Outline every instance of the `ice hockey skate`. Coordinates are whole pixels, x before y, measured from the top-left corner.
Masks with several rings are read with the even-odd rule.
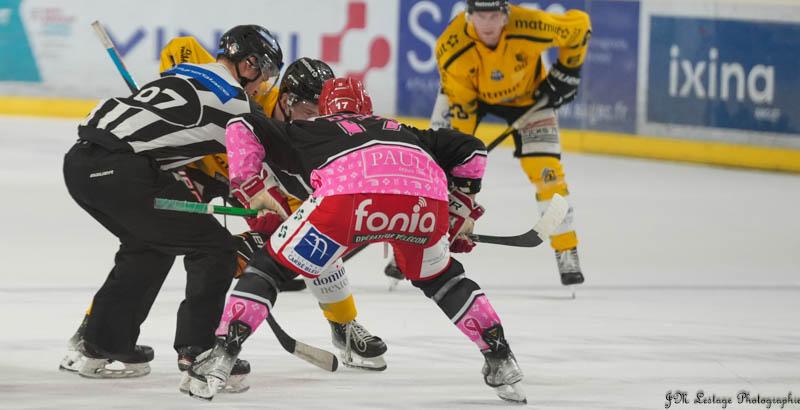
[[[68,341],[67,344],[67,352],[65,356],[62,360],[59,366],[59,370],[64,371],[77,373],[86,361],[86,357],[80,352],[80,345],[82,341],[84,330],[88,321],[88,315],[86,315],[82,321],[78,329]]]
[[[153,360],[154,356],[153,350],[150,346],[136,345],[133,352],[125,353],[106,353],[92,344],[84,340],[79,343],[79,353],[86,358],[78,372],[80,376],[89,378],[102,379],[131,378],[144,376],[150,373],[151,369],[148,363]]]
[[[393,291],[398,285],[405,277],[399,269],[393,259],[385,266],[384,273],[390,280],[389,291]]]
[[[521,385],[523,374],[504,336],[502,325],[498,324],[485,330],[482,335],[483,340],[489,345],[489,349],[482,352],[485,358],[485,363],[482,369],[485,383],[495,389],[497,395],[502,399],[511,402],[524,404],[528,402]]]
[[[230,377],[243,343],[253,332],[249,325],[237,320],[229,323],[227,335],[223,338],[218,338],[214,347],[202,358],[198,358],[187,371],[189,378],[189,396],[211,401],[216,393],[225,387]]]
[[[178,368],[182,373],[182,377],[179,389],[182,393],[189,394],[189,389],[191,378],[187,372],[196,361],[202,361],[211,353],[212,349],[204,351],[198,346],[187,346],[178,349]],[[221,393],[242,393],[250,389],[246,379],[250,372],[250,365],[248,361],[237,358],[234,364],[229,378],[224,386],[220,390]]]
[[[584,278],[580,266],[577,250],[577,247],[563,251],[556,251],[556,259],[561,279],[561,283],[566,286],[582,284],[584,282]]]
[[[377,371],[381,371],[386,370],[387,366],[383,356],[387,349],[386,344],[378,337],[371,334],[360,324],[354,320],[346,324],[341,324],[330,321],[333,345],[340,350],[341,360],[344,365],[348,367]]]

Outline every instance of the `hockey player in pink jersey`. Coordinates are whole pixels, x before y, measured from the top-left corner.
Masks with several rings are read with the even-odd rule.
[[[298,275],[315,278],[354,248],[367,243],[384,242],[391,243],[399,269],[413,285],[436,302],[456,327],[476,344],[485,357],[484,379],[504,401],[527,402],[520,385],[523,375],[507,343],[499,317],[478,284],[465,276],[463,265],[450,256],[450,250],[469,250],[474,245],[467,235],[484,209],[473,201],[479,189],[486,162],[485,146],[476,138],[448,129],[422,131],[372,114],[371,100],[358,79],[339,78],[326,81],[319,101],[321,117],[287,124],[250,113],[230,120],[226,132],[232,194],[253,209],[283,212],[276,200],[277,188],[310,190],[311,195],[277,230],[265,250],[255,254],[229,297],[218,328],[218,340],[211,352],[192,366],[191,395],[211,400],[219,387],[224,384],[245,340],[264,322],[277,298],[277,282]]]

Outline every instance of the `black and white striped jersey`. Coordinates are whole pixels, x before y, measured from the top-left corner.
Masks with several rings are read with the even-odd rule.
[[[162,77],[145,85],[135,94],[129,97],[103,100],[79,126],[79,137],[115,151],[129,151],[154,158],[163,170],[175,168],[192,162],[208,154],[225,153],[225,128],[228,121],[235,116],[252,112],[251,103],[242,88],[224,66],[218,63],[197,65],[181,64],[163,73]]]

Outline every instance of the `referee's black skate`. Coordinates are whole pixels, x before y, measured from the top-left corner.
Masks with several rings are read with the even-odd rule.
[[[198,360],[203,360],[212,351],[209,349],[204,351],[202,347],[196,346],[185,346],[178,349],[178,368],[183,374],[179,389],[182,393],[189,394],[189,389],[191,378],[188,373],[189,368]],[[219,390],[223,393],[241,393],[247,391],[250,387],[246,380],[251,371],[249,361],[236,358],[229,378],[224,387]]]
[[[78,372],[80,376],[97,379],[112,378],[128,378],[141,377],[149,374],[151,370],[148,363],[153,360],[154,356],[153,350],[150,346],[140,345],[136,345],[134,351],[125,353],[110,353],[106,352],[84,340],[80,344],[79,349],[80,353],[85,357],[85,361]]]
[[[340,324],[329,320],[331,328],[333,345],[340,350],[342,364],[348,367],[377,371],[384,371],[387,367],[383,354],[387,351],[387,347],[381,338],[373,335],[357,322],[354,320],[346,324]]]
[[[498,324],[483,331],[482,338],[490,348],[482,352],[486,359],[482,371],[486,384],[495,389],[497,395],[502,399],[511,402],[523,404],[527,403],[526,396],[521,386],[523,374],[504,336],[502,325]]]

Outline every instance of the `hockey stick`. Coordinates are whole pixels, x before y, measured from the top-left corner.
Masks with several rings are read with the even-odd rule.
[[[338,360],[335,355],[325,350],[298,341],[286,333],[278,324],[271,313],[266,320],[281,345],[286,351],[307,362],[328,371],[334,372],[338,367]],[[156,198],[154,204],[154,209],[169,210],[192,213],[207,214],[216,214],[240,216],[256,216],[259,211],[243,208],[229,207],[203,203]]]
[[[160,198],[155,198],[154,205],[154,209],[169,210],[191,213],[207,214],[228,215],[247,217],[258,216],[258,210],[252,209],[233,207],[215,205],[210,203],[195,202]]]
[[[517,130],[524,124],[530,121],[533,116],[543,107],[547,104],[548,100],[547,96],[545,96],[535,104],[516,120],[499,135],[487,145],[487,152],[490,152],[504,141],[508,136],[513,134],[513,132]]]
[[[542,243],[543,239],[549,237],[550,233],[561,223],[566,215],[568,207],[566,200],[561,195],[555,194],[548,208],[537,223],[533,229],[520,235],[508,236],[498,236],[478,234],[471,234],[470,238],[476,242],[495,244],[518,247],[534,247]],[[169,210],[181,212],[208,214],[223,214],[239,216],[251,216],[257,214],[256,210],[241,208],[217,206],[212,204],[200,203],[160,198],[155,199],[155,209]],[[351,255],[358,252],[360,247],[349,254]]]
[[[161,198],[156,198],[154,204],[155,209],[170,210],[193,213],[226,215],[241,216],[257,216],[258,211],[249,209],[214,205],[210,203],[193,202],[176,200]],[[365,249],[367,245],[361,245],[343,257],[343,261],[346,261]]]
[[[342,258],[343,262],[347,261],[365,249],[368,245],[369,244],[365,244],[358,247],[353,250]]]
[[[338,360],[335,355],[325,350],[298,341],[286,333],[273,318],[271,311],[266,320],[281,345],[286,351],[307,362],[327,371],[333,372],[337,370],[338,366]]]
[[[106,31],[99,21],[95,20],[91,25],[100,41],[106,50],[126,84],[132,93],[137,93],[139,89],[137,84],[126,67],[121,57]]]
[[[470,239],[476,242],[494,244],[517,247],[535,247],[543,243],[562,222],[566,216],[569,208],[567,201],[560,194],[555,194],[546,210],[539,220],[531,230],[522,234],[514,236],[496,236],[477,234],[469,234]]]

